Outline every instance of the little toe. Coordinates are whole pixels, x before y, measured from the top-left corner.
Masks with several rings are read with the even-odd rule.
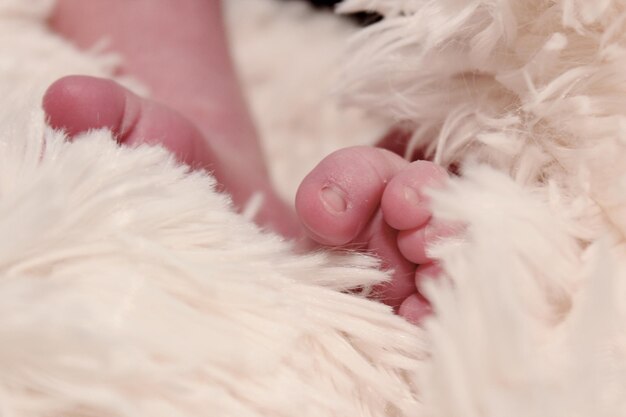
[[[390,181],[383,194],[381,205],[384,214],[385,220],[389,225],[398,230],[408,230],[422,226],[429,220],[431,213],[429,206],[429,198],[425,192],[428,188],[441,186],[448,177],[446,171],[438,165],[428,161],[415,161],[407,166]]]
[[[48,122],[51,127],[65,130],[70,138],[90,130],[105,128],[110,129],[119,142],[130,145],[136,145],[144,143],[161,145],[173,152],[180,161],[192,165],[205,166],[214,159],[202,136],[192,123],[173,110],[151,100],[141,98],[122,86],[111,80],[85,76],[68,76],[58,80],[49,87],[43,99],[43,107],[48,117]]]
[[[417,264],[423,264],[433,262],[428,253],[428,248],[444,238],[458,235],[460,231],[458,226],[437,221],[432,219],[424,226],[413,229],[400,231],[398,234],[397,244],[400,251],[408,260]]]
[[[351,242],[362,232],[377,210],[386,185],[392,177],[408,164],[405,160],[389,151],[372,147],[353,147],[340,150],[326,157],[301,183],[296,196],[296,209],[303,224],[313,239],[323,244],[332,245],[343,245]]]
[[[435,279],[442,274],[442,269],[440,265],[436,262],[430,262],[418,266],[415,271],[415,285],[417,289],[420,293],[425,282]]]
[[[419,293],[414,293],[405,300],[399,307],[398,314],[413,324],[419,324],[423,322],[423,319],[432,313],[432,308],[429,302]]]
[[[421,288],[425,281],[437,278],[441,273],[441,268],[436,262],[419,265],[416,269],[415,274],[415,284],[417,291],[415,291],[403,301],[398,310],[398,314],[404,317],[409,321],[415,324],[420,324],[424,318],[432,313],[432,307],[429,301],[423,294]]]

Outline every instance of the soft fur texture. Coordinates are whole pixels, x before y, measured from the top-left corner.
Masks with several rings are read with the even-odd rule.
[[[624,247],[626,178],[623,169],[626,96],[625,1],[346,0],[342,10],[374,9],[387,16],[383,22],[358,32],[350,45],[341,85],[345,99],[385,120],[408,121],[417,128],[412,143],[443,164],[460,164],[462,173],[446,189],[433,194],[436,217],[465,223],[465,234],[430,249],[445,268],[445,278],[424,287],[437,312],[421,329],[407,324],[380,304],[340,291],[386,279],[373,260],[362,255],[296,254],[276,236],[265,234],[231,210],[227,198],[214,192],[212,178],[177,167],[162,149],[120,149],[106,132],[93,132],[70,144],[61,135],[46,129],[39,104],[43,90],[53,80],[67,73],[106,75],[113,70],[115,59],[77,51],[46,29],[44,21],[50,1],[2,0],[0,4],[0,197],[0,335],[0,414],[10,416],[470,416],[626,416],[625,261]],[[357,112],[344,119],[331,107],[324,107],[318,120],[310,111],[289,113],[263,106],[290,73],[267,58],[251,33],[289,33],[282,48],[295,50],[308,31],[323,28],[318,55],[352,30],[326,18],[311,18],[303,5],[279,7],[273,0],[230,0],[239,58],[267,141],[278,140],[269,153],[280,177],[295,158],[288,150],[290,125],[295,134],[341,132],[329,147],[342,146],[345,133],[363,128],[363,116]],[[295,153],[310,165],[318,155]],[[287,196],[294,184],[284,181],[280,187]],[[381,131],[385,123],[373,121],[371,129]],[[320,69],[336,65],[319,58]],[[284,94],[298,104],[298,94]],[[307,103],[321,103],[320,94]]]
[[[354,41],[356,49],[344,75],[346,97],[353,102],[398,119],[411,121],[417,129],[411,144],[444,165],[460,162],[463,174],[448,190],[436,196],[435,215],[467,224],[466,239],[432,251],[443,262],[450,284],[429,288],[438,316],[427,325],[433,358],[425,363],[430,371],[421,375],[421,401],[432,415],[626,415],[623,393],[626,387],[624,331],[624,198],[626,191],[624,132],[626,105],[626,33],[624,29],[626,1],[375,1],[347,0],[342,11],[372,8],[386,15],[385,21],[362,32]]]

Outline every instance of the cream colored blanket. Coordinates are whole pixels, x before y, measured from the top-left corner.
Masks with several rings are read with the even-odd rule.
[[[330,16],[313,15],[304,5],[263,0],[227,0],[237,55],[279,188],[287,198],[307,170],[325,153],[347,144],[370,143],[393,121],[410,120],[417,128],[411,142],[441,164],[459,163],[462,174],[433,198],[437,217],[466,223],[467,236],[430,249],[445,268],[445,277],[427,288],[437,314],[422,329],[407,324],[382,305],[341,291],[386,279],[364,255],[293,254],[289,243],[263,232],[231,210],[227,197],[214,192],[212,178],[180,168],[161,148],[119,148],[106,132],[93,132],[70,144],[46,127],[39,100],[47,85],[62,74],[111,75],[116,59],[77,50],[46,29],[50,0],[0,0],[0,353],[0,416],[272,417],[391,416],[626,416],[625,268],[626,182],[624,163],[626,122],[626,2],[614,0],[346,0],[343,10],[374,9],[387,16],[384,22],[359,31]],[[338,103],[350,103],[358,109],[345,111]]]

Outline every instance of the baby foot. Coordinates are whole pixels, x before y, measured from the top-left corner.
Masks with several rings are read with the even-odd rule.
[[[177,111],[194,124],[205,137],[210,137],[215,148],[219,148],[223,158],[228,159],[228,163],[246,165],[258,175],[267,176],[263,155],[252,119],[249,113],[229,51],[225,29],[222,19],[221,2],[213,0],[58,0],[50,21],[51,28],[81,48],[88,49],[104,41],[109,49],[122,57],[119,73],[135,77],[149,88],[151,98]]]
[[[432,220],[427,197],[424,193],[425,188],[441,185],[449,175],[440,167],[428,161],[418,161],[410,163],[396,154],[384,149],[371,147],[355,147],[341,150],[328,156],[303,180],[296,197],[296,209],[305,228],[313,239],[325,245],[370,250],[382,259],[383,267],[394,270],[391,282],[378,288],[378,296],[386,303],[394,307],[398,313],[413,322],[419,322],[430,310],[429,302],[419,293],[420,284],[424,279],[438,275],[438,266],[427,256],[426,247],[442,236],[450,233],[450,229]]]
[[[242,208],[256,193],[262,193],[264,201],[254,221],[288,237],[299,236],[300,229],[293,214],[273,190],[253,123],[247,109],[229,53],[221,12],[221,2],[201,0],[58,0],[50,22],[51,28],[81,48],[89,48],[102,41],[107,41],[110,49],[123,57],[122,73],[134,76],[149,87],[153,101],[141,99],[114,83],[92,78],[73,77],[61,80],[51,87],[46,96],[46,110],[53,126],[67,129],[71,135],[91,128],[110,127],[123,144],[158,143],[169,149],[182,161],[194,167],[212,170],[223,189],[231,195],[236,206]]]
[[[111,80],[85,76],[67,76],[50,85],[44,96],[43,107],[48,117],[48,122],[52,128],[64,130],[71,139],[80,133],[95,129],[107,128],[111,130],[119,143],[134,145],[145,143],[161,144],[178,157],[181,162],[194,166],[208,166],[218,159],[195,126],[175,111],[154,101],[140,97]]]
[[[155,101],[140,97],[111,80],[84,76],[70,76],[58,80],[49,87],[44,97],[43,106],[51,127],[66,131],[70,138],[88,130],[104,128],[110,129],[117,140],[123,144],[133,146],[141,144],[159,144],[171,151],[180,161],[194,168],[209,170],[213,173],[220,184],[230,192],[235,202],[242,204],[255,192],[261,192],[266,196],[266,200],[255,220],[287,236],[299,233],[299,228],[290,221],[291,210],[275,195],[268,181],[261,176],[247,172],[245,164],[234,165],[223,162],[228,159],[224,157],[219,146],[213,146],[214,142],[201,133],[194,124],[174,110]]]

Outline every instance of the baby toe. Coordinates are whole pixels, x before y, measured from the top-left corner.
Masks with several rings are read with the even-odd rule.
[[[441,186],[448,177],[446,171],[438,165],[428,161],[415,161],[407,166],[391,179],[383,194],[381,204],[385,219],[389,225],[398,230],[407,230],[416,228],[425,224],[431,216],[429,205],[429,198],[425,192],[428,188]]]
[[[425,282],[436,279],[442,275],[442,269],[440,265],[436,262],[431,262],[417,266],[414,276],[414,281],[417,292],[421,294],[425,294],[423,290]]]
[[[398,234],[397,244],[400,251],[408,260],[417,264],[424,264],[432,261],[428,253],[428,248],[444,238],[458,235],[459,231],[458,226],[440,222],[435,220],[429,220],[425,226],[413,229],[400,231]]]
[[[408,321],[414,324],[420,324],[424,318],[432,313],[432,308],[429,302],[419,293],[415,293],[407,298],[399,307],[398,314],[403,317]]]
[[[352,242],[366,227],[378,209],[384,189],[389,180],[408,164],[405,160],[389,151],[372,147],[353,147],[340,150],[326,157],[301,183],[296,196],[296,209],[301,221],[313,239],[323,244],[338,246]]]

